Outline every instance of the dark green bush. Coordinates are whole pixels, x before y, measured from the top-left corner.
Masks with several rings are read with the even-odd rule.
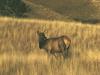
[[[22,0],[0,0],[0,15],[7,16],[11,16],[22,17],[24,12],[26,11],[26,7]]]

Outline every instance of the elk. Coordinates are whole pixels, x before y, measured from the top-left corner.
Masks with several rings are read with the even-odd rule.
[[[44,33],[45,32],[41,32],[37,31],[39,42],[39,47],[40,49],[44,49],[47,53],[51,54],[60,53],[64,54],[64,53],[66,50],[68,55],[68,50],[70,46],[71,42],[71,40],[66,36],[65,35],[57,37],[51,38],[47,38]]]

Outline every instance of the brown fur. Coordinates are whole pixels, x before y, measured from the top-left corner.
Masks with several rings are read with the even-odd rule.
[[[39,40],[39,48],[42,49],[46,50],[48,53],[53,53],[51,54],[58,53],[64,53],[64,51],[68,50],[70,46],[71,42],[71,41],[67,36],[63,36],[51,38],[47,38],[44,33],[40,32],[38,32]]]

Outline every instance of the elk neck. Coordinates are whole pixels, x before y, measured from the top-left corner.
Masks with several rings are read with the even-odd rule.
[[[39,47],[40,49],[43,48],[46,43],[47,38],[44,36],[40,37],[39,38]]]

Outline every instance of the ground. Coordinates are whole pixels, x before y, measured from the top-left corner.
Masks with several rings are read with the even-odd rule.
[[[83,24],[80,22],[69,21],[67,22],[54,20],[54,21],[38,19],[20,19],[16,18],[0,17],[0,75],[99,75],[100,73],[100,31],[100,24]],[[57,59],[53,56],[48,56],[48,55],[43,49],[39,49],[38,44],[38,39],[37,33],[36,35],[37,30],[45,32],[46,36],[49,37],[55,37],[63,35],[67,35],[71,40],[72,41],[70,49],[70,56],[64,60],[61,58]]]

